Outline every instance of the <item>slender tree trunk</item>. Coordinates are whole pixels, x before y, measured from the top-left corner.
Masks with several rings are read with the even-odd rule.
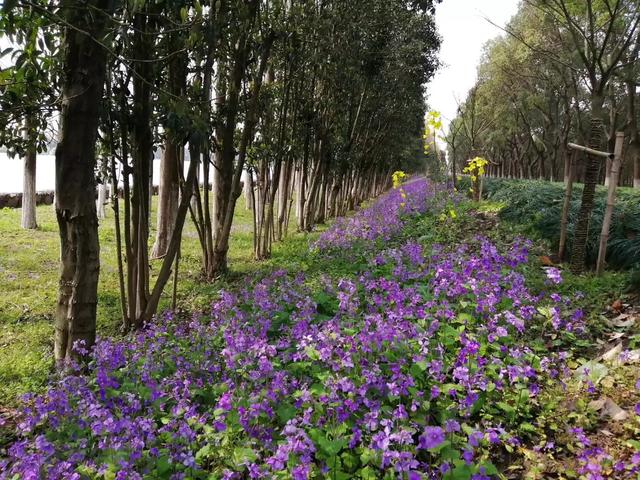
[[[270,55],[272,45],[275,38],[272,34],[264,40],[258,68],[249,94],[250,98],[238,150],[235,169],[232,162],[236,152],[233,143],[235,131],[235,120],[238,108],[238,100],[242,79],[245,73],[247,52],[238,51],[231,82],[233,87],[230,91],[234,104],[226,108],[233,113],[232,118],[227,117],[226,136],[223,140],[223,155],[225,163],[230,166],[231,174],[231,181],[227,186],[227,194],[225,201],[224,210],[218,211],[219,218],[217,224],[212,270],[211,274],[214,276],[227,270],[227,258],[229,246],[229,238],[237,199],[241,193],[241,180],[248,149],[253,139],[255,129],[259,119],[259,101],[262,84]],[[252,2],[254,16],[257,8],[257,2]],[[245,44],[244,49],[249,48]]]
[[[626,81],[627,95],[627,121],[630,134],[630,138],[628,150],[631,163],[633,167],[633,188],[640,188],[640,133],[638,127],[636,109],[636,81]]]
[[[176,217],[176,222],[174,226],[168,248],[152,291],[149,296],[144,310],[136,321],[139,325],[143,325],[149,322],[157,310],[161,295],[172,273],[172,267],[175,263],[176,274],[177,276],[178,261],[183,228],[189,208],[189,204],[193,194],[194,189],[198,188],[197,177],[197,173],[199,169],[199,151],[197,155],[192,155],[190,162],[188,175],[181,193],[181,198]]]
[[[568,219],[570,209],[572,194],[576,159],[578,156],[578,152],[574,150],[566,156],[565,177],[565,193],[561,218],[560,227],[560,236],[558,254],[560,261],[563,261],[565,256],[567,235]]]
[[[151,193],[150,184],[150,171],[152,167],[153,156],[153,138],[151,126],[152,107],[151,102],[151,87],[153,80],[152,63],[141,61],[136,63],[135,67],[137,75],[133,77],[133,148],[132,153],[134,190],[131,198],[133,230],[132,242],[133,258],[136,266],[133,280],[135,292],[135,315],[131,317],[134,328],[142,328],[142,317],[145,310],[149,295],[149,251],[148,247],[150,214],[149,210]],[[134,20],[136,31],[134,35],[134,46],[133,51],[136,59],[148,59],[153,49],[153,38],[151,24],[154,20],[152,15],[145,12],[137,14]]]
[[[24,157],[23,186],[22,197],[21,226],[25,229],[37,229],[36,214],[37,195],[36,186],[36,171],[37,153],[35,143],[32,141],[35,136],[34,126],[28,117],[25,127],[25,136],[29,141],[27,151]]]
[[[285,222],[285,217],[287,213],[287,207],[289,199],[289,186],[292,167],[292,160],[288,157],[285,163],[284,168],[282,168],[279,181],[278,196],[278,210],[277,233],[277,240],[282,241],[287,232],[284,230]]]
[[[254,201],[253,182],[249,178],[250,173],[248,169],[243,172],[243,189],[245,200],[245,210],[252,210]]]
[[[60,133],[56,150],[56,200],[55,204],[61,244],[59,292],[55,324],[54,354],[57,365],[62,366],[67,359],[81,356],[74,348],[77,342],[82,342],[87,349],[94,345],[96,332],[97,289],[100,265],[99,254],[98,223],[95,206],[95,182],[94,171],[96,163],[95,153],[100,103],[102,97],[106,65],[106,52],[95,40],[104,36],[104,14],[93,17],[86,15],[87,2],[68,0],[62,2],[61,10],[69,27],[64,30],[63,53],[62,107],[60,118]],[[88,5],[102,11],[111,12],[112,3],[101,0],[89,0]]]
[[[98,183],[97,189],[98,189],[96,202],[97,216],[101,220],[106,218],[106,211],[105,207],[107,200],[107,185],[104,183]]]
[[[610,172],[610,178],[608,184],[608,193],[606,207],[601,232],[597,262],[596,267],[596,272],[598,276],[602,275],[604,270],[609,233],[614,208],[619,177],[621,160],[624,140],[624,132],[617,132],[614,150],[614,157]]]

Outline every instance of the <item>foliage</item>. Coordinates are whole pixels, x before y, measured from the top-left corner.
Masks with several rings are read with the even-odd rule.
[[[43,389],[52,370],[51,322],[54,313],[58,268],[58,235],[54,211],[50,206],[38,206],[39,228],[33,232],[20,229],[18,209],[0,210],[0,281],[3,295],[0,299],[0,335],[2,342],[0,353],[0,405],[14,406],[19,396],[30,391],[38,392]],[[230,257],[236,266],[233,272],[213,283],[203,282],[200,270],[200,255],[195,227],[190,221],[185,226],[178,286],[178,309],[199,311],[208,308],[212,299],[223,285],[230,289],[246,275],[257,275],[276,266],[294,271],[306,271],[310,277],[316,277],[320,268],[313,259],[306,256],[309,242],[316,238],[317,233],[301,234],[291,231],[286,241],[276,245],[269,261],[258,263],[253,260],[252,252],[251,215],[242,207],[238,207],[230,247]],[[104,337],[119,337],[120,317],[114,225],[110,214],[99,227],[102,262],[99,289],[98,320],[98,334]],[[161,310],[170,307],[171,300],[169,292],[161,299]],[[151,262],[151,274],[156,274],[159,262],[155,260]],[[156,196],[151,214],[156,214]]]
[[[471,180],[472,186],[470,190],[475,200],[479,201],[481,193],[482,178],[485,173],[485,168],[489,162],[485,159],[481,157],[476,157],[468,161],[467,166],[463,169],[463,173],[469,174]]]
[[[56,381],[45,396],[27,396],[19,440],[10,445],[0,478],[60,477],[99,478],[334,478],[403,478],[485,479],[496,475],[522,446],[541,440],[535,422],[553,407],[546,392],[570,380],[571,355],[564,350],[584,332],[584,315],[571,306],[571,298],[553,293],[562,277],[558,271],[546,271],[546,291],[533,294],[524,275],[531,243],[518,238],[501,245],[479,236],[445,247],[400,239],[392,246],[366,254],[367,263],[355,276],[339,279],[327,278],[311,290],[302,276],[276,271],[239,292],[223,292],[206,316],[165,313],[155,323],[124,341],[101,339],[94,349],[88,376],[72,372]],[[560,447],[574,451],[586,474],[596,459],[577,418],[566,421],[575,436]],[[626,454],[616,459],[620,478],[638,473],[638,461]],[[358,223],[363,231],[379,231],[385,217],[371,214]],[[414,229],[418,221],[439,222],[438,216],[405,214],[405,228]],[[402,197],[388,194],[377,203],[397,205],[373,208],[398,212]],[[417,186],[408,191],[408,203],[433,199],[411,195],[427,190]],[[355,257],[363,245],[355,243],[343,247]]]
[[[561,213],[564,196],[563,184],[531,180],[516,180],[485,178],[483,190],[487,198],[503,204],[500,214],[501,218],[527,226],[534,233],[556,245],[559,238]],[[614,268],[627,269],[632,268],[640,262],[640,194],[634,190],[626,188],[619,188],[616,205],[613,216],[606,258],[609,265]],[[590,225],[590,231],[587,247],[587,261],[593,265],[597,259],[599,239],[606,202],[607,189],[600,187],[597,191],[595,206]],[[568,247],[570,250],[573,229],[579,208],[582,186],[578,184],[574,187],[569,217],[568,234]],[[469,178],[461,178],[461,185],[469,185]]]
[[[517,13],[505,26],[506,34],[487,42],[478,70],[478,80],[460,104],[456,117],[449,126],[448,142],[450,157],[461,165],[478,154],[493,160],[488,170],[494,176],[556,180],[561,179],[565,173],[565,164],[570,154],[566,146],[569,141],[585,145],[590,140],[590,118],[602,120],[606,137],[596,141],[598,149],[613,148],[616,131],[624,131],[629,142],[620,182],[630,186],[634,177],[634,164],[639,165],[637,115],[638,55],[640,51],[638,33],[640,13],[634,0],[620,0],[613,3],[596,0],[531,0],[520,3]],[[583,168],[577,170],[578,179],[583,175]]]

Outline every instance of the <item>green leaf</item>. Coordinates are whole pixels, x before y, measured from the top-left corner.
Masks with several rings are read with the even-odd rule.
[[[377,476],[375,471],[374,470],[371,466],[366,466],[366,467],[360,470],[359,475],[363,480],[376,480]]]
[[[168,456],[164,455],[158,458],[156,462],[156,471],[158,475],[164,475],[170,472],[172,465],[170,461]],[[196,460],[198,457],[196,454]]]
[[[502,410],[509,415],[511,415],[515,414],[515,409],[510,405],[504,402],[497,402],[496,405],[498,407]]]
[[[316,361],[320,359],[320,357],[319,353],[313,346],[307,345],[305,348],[305,352],[310,359]]]
[[[293,405],[286,403],[284,403],[277,408],[276,412],[281,422],[284,423],[295,417],[297,409]]]
[[[205,458],[210,455],[212,449],[210,444],[206,444],[196,452],[195,459],[196,457],[196,461],[203,460],[201,459]]]
[[[582,379],[587,378],[590,380],[596,385],[608,375],[609,370],[604,364],[597,362],[593,361],[589,361],[584,364],[577,369],[575,373],[578,379]]]
[[[235,465],[239,466],[244,464],[248,462],[252,462],[256,460],[257,456],[253,449],[246,447],[236,447],[233,452],[233,458]]]
[[[368,448],[364,448],[360,456],[360,458],[361,462],[365,465],[375,462],[375,461],[377,457],[376,452],[373,450]]]

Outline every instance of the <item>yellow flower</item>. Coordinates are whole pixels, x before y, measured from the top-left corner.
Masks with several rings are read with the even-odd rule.
[[[455,210],[451,209],[450,212],[449,212],[452,219],[456,219],[457,218],[457,214],[456,214]]]
[[[395,171],[392,175],[393,189],[398,189],[401,185],[404,178],[406,178],[406,174],[402,171]]]

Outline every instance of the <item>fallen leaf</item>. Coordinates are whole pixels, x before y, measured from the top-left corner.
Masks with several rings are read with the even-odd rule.
[[[624,332],[614,332],[610,334],[609,333],[609,338],[611,342],[612,342],[626,336],[626,333]]]
[[[615,311],[619,313],[622,311],[623,307],[621,300],[617,299],[612,303],[611,308]]]
[[[622,343],[619,343],[614,347],[609,350],[601,356],[601,359],[605,361],[616,361],[622,351]]]
[[[609,326],[619,328],[626,328],[630,327],[634,325],[636,321],[636,317],[629,314],[621,314],[616,317],[612,319],[606,319],[605,321]]]
[[[615,421],[623,421],[628,419],[629,415],[626,411],[618,406],[614,401],[607,397],[603,408],[602,409],[601,416],[608,416]]]
[[[555,265],[551,258],[548,256],[544,255],[539,257],[541,263],[545,266],[553,266]]]
[[[599,399],[591,401],[588,406],[595,411],[600,412],[600,417],[609,417],[615,421],[623,421],[629,418],[628,412],[621,408],[610,398],[605,396]]]
[[[595,400],[592,400],[588,405],[592,410],[599,411],[604,407],[606,401],[606,397]]]

